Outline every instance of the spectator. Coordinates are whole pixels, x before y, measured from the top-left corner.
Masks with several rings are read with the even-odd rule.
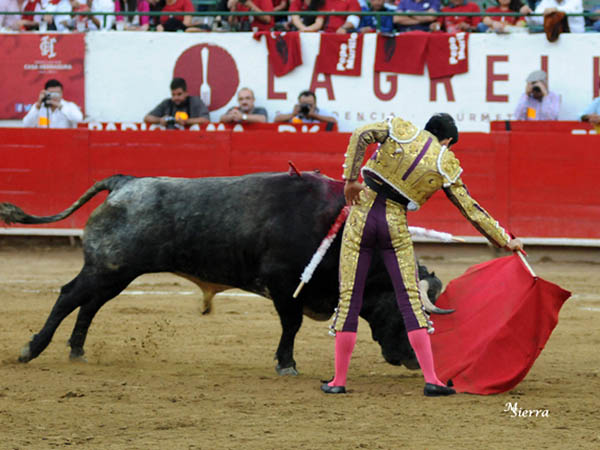
[[[109,30],[113,28],[115,23],[115,15],[90,15],[88,18],[88,30]],[[91,12],[100,13],[104,12],[107,13],[115,13],[115,5],[113,0],[87,0],[87,4]]]
[[[399,32],[416,31],[429,31],[431,24],[437,20],[435,16],[425,16],[418,15],[414,16],[394,16],[394,23]],[[440,0],[400,0],[397,5],[397,11],[404,12],[430,12],[435,13],[440,11]]]
[[[307,16],[291,15],[291,29],[303,32],[319,31],[322,30],[325,22],[325,16]],[[325,4],[325,0],[292,0],[289,10],[290,12],[320,11],[324,10]]]
[[[87,31],[89,22],[90,16],[86,15],[75,15],[73,14],[67,25],[70,29],[80,31]],[[87,12],[91,10],[85,1],[81,4],[79,0],[70,0],[71,10],[73,13],[82,12]]]
[[[595,128],[598,134],[600,134],[600,96],[594,99],[590,105],[585,109],[581,115],[581,120],[591,123]]]
[[[33,104],[28,112],[23,119],[23,127],[30,127],[53,128],[75,128],[79,122],[83,121],[83,115],[80,109],[75,103],[67,101],[63,99],[63,86],[57,79],[50,79],[45,84],[44,88],[40,93],[37,101]]]
[[[598,9],[594,11],[593,12],[598,15],[592,16],[588,17],[592,23],[592,29],[596,32],[600,32],[600,9]]]
[[[507,33],[512,31],[516,27],[525,27],[526,23],[524,17],[514,16],[484,16],[478,27],[478,31],[482,32],[491,31],[498,33]],[[526,14],[530,11],[528,6],[522,4],[520,0],[497,0],[497,6],[487,7],[486,12],[493,13],[513,13],[522,12]]]
[[[323,31],[327,32],[344,33],[354,32],[358,28],[360,20],[358,15],[330,15],[325,18],[325,25]],[[355,12],[360,12],[361,10],[360,6],[357,0],[325,0],[325,5],[322,11],[341,12],[346,12],[350,13]]]
[[[138,15],[120,16],[116,15],[116,26],[119,22],[123,23],[123,29],[125,30],[148,31],[150,27],[150,16],[139,14]],[[115,12],[133,12],[144,13],[150,11],[150,3],[146,0],[115,0]]]
[[[280,12],[287,11],[289,7],[289,0],[272,0],[273,7],[273,11],[276,12]],[[288,20],[286,16],[281,15],[279,16],[275,16],[274,19],[275,23],[280,25],[284,25],[287,21]]]
[[[12,29],[26,31],[39,29],[41,22],[45,23],[47,29],[55,29],[53,25],[53,16],[31,15],[22,15],[20,19],[16,16],[5,16],[9,18],[12,17],[18,19],[12,23]],[[17,4],[20,5],[18,10],[25,12],[40,12],[49,11],[48,6],[52,6],[49,4],[45,4],[45,8],[40,0],[17,0]]]
[[[19,20],[20,20],[18,15],[0,15],[0,30],[14,30],[19,29]],[[20,6],[20,0],[0,0],[0,11],[5,12],[17,12],[21,11]]]
[[[156,31],[177,31],[182,30],[184,31],[191,26],[191,22],[192,16],[188,15],[182,16],[184,15],[173,16],[161,15],[159,23],[156,27]],[[165,4],[162,9],[162,12],[194,12],[194,7],[190,0],[165,0]]]
[[[50,12],[63,13],[51,16],[45,16],[49,22],[48,29],[53,29],[60,32],[66,32],[70,31],[73,25],[73,21],[71,15],[73,9],[71,5],[71,0],[60,0],[57,2],[48,2],[44,10]],[[85,0],[81,0],[83,1],[85,4]]]
[[[262,123],[267,122],[268,118],[267,112],[265,108],[255,106],[255,97],[253,91],[248,88],[241,88],[238,93],[238,105],[231,108],[220,118],[220,122],[231,123],[235,122],[254,123]]]
[[[165,0],[148,0],[150,8],[150,12],[161,12],[165,6]],[[150,16],[150,28],[156,29],[160,23],[162,16]]]
[[[442,30],[449,33],[466,32],[471,32],[476,31],[478,25],[481,21],[481,16],[441,16],[436,22],[431,23],[430,28],[433,31],[438,31]],[[466,0],[450,0],[450,5],[442,8],[440,12],[453,13],[477,13],[481,12],[479,5],[472,2],[466,2]]]
[[[380,25],[378,28],[378,19],[374,16],[360,16],[360,20],[358,28],[360,32],[375,32],[379,30],[384,33],[392,33],[394,30],[394,25],[393,16],[389,15],[379,16]],[[383,0],[371,0],[370,3],[366,3],[361,6],[361,10],[364,12],[374,11],[375,12],[392,12],[396,10],[394,6],[387,3]]]
[[[278,114],[273,121],[276,122],[309,123],[325,122],[333,124],[337,124],[337,121],[333,115],[326,110],[318,108],[316,104],[316,97],[315,93],[309,90],[307,90],[300,93],[298,97],[298,102],[291,113]]]
[[[229,16],[229,23],[231,27],[235,28],[239,31],[251,31],[254,29],[257,31],[269,31],[274,25],[274,20],[272,15],[260,15],[258,16]],[[229,10],[233,12],[243,12],[247,11],[259,13],[262,12],[272,12],[274,8],[272,0],[228,0],[227,5]]]
[[[176,128],[181,129],[191,125],[206,123],[210,121],[208,108],[198,96],[190,96],[187,91],[187,85],[185,80],[181,78],[174,78],[170,85],[171,93],[171,97],[164,100],[144,117],[144,121],[151,124],[160,124],[170,129]]]
[[[528,17],[527,22],[532,25],[542,26],[545,17],[555,12],[574,13],[583,13],[583,7],[582,0],[542,0],[537,5],[535,9],[535,14],[542,14],[545,16]],[[570,16],[566,19],[571,33],[583,33],[585,30],[585,21],[583,16]],[[527,8],[526,13],[532,12],[530,8]]]
[[[525,92],[521,97],[515,111],[514,116],[514,120],[558,120],[560,105],[560,96],[553,92],[548,90],[547,79],[547,73],[541,70],[536,70],[529,75],[526,80],[526,88]]]

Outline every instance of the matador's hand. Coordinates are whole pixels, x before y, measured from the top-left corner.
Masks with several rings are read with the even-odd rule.
[[[356,180],[351,181],[346,181],[344,188],[344,193],[347,205],[353,205],[358,204],[359,200],[359,196],[360,192],[364,189],[364,186]]]
[[[510,251],[523,251],[523,245],[522,241],[518,238],[514,238],[510,240],[506,246]]]

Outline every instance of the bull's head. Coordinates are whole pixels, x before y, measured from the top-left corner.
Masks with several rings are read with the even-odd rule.
[[[441,314],[449,314],[454,312],[454,309],[443,309],[434,305],[442,291],[442,281],[436,276],[434,272],[429,272],[426,266],[420,264],[418,265],[419,273],[419,288],[421,296],[421,300],[426,311],[430,313]]]

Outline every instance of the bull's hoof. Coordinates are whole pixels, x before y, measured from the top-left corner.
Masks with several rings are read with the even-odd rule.
[[[413,359],[404,360],[402,364],[407,368],[411,370],[415,370],[420,369],[420,366],[417,359],[415,358]]]
[[[29,342],[21,349],[20,355],[18,359],[18,361],[22,363],[26,363],[30,361],[32,358]]]
[[[69,361],[75,363],[87,363],[88,361],[86,357],[82,354],[75,354],[71,353],[69,356]]]
[[[292,376],[296,376],[300,373],[296,370],[295,364],[289,367],[284,368],[277,364],[276,369],[277,373],[281,376],[285,376],[289,375]]]

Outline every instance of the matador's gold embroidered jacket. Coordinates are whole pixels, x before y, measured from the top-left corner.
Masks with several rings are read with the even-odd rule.
[[[375,175],[397,191],[409,201],[407,210],[418,210],[438,189],[443,189],[447,196],[461,212],[490,242],[499,247],[504,247],[510,240],[508,233],[470,196],[460,177],[462,170],[459,161],[451,151],[439,144],[437,138],[427,131],[418,129],[415,125],[400,118],[390,118],[386,121],[363,126],[355,130],[350,140],[346,155],[343,178],[347,180],[357,180],[367,146],[376,142],[380,146],[362,169],[363,175]]]

